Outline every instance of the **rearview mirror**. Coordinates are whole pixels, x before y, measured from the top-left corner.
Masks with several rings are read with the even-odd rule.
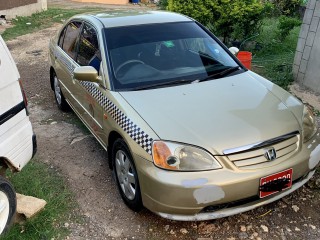
[[[229,50],[233,55],[237,55],[238,54],[240,50],[236,47],[230,47]]]
[[[97,71],[94,67],[90,66],[83,66],[79,67],[76,67],[74,70],[74,79],[78,80],[79,81],[87,81],[92,82],[101,83],[101,79],[99,76]]]

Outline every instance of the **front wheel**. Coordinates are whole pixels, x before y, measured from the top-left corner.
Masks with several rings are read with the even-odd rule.
[[[13,220],[13,218],[15,214],[17,205],[16,198],[16,194],[14,189],[10,182],[5,179],[6,178],[0,177],[0,233],[1,235],[6,232],[9,228]]]
[[[113,170],[115,174],[117,185],[121,196],[124,201],[128,207],[134,211],[140,211],[143,205],[142,203],[141,194],[138,177],[134,162],[129,150],[126,144],[123,139],[119,139],[115,141],[112,150],[112,156]]]

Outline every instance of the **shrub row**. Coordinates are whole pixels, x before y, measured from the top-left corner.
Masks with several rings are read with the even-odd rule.
[[[299,6],[306,0],[160,0],[159,4],[162,9],[182,13],[195,19],[206,26],[217,35],[221,37],[226,44],[230,44],[230,42],[237,40],[240,42],[257,34],[261,26],[261,22],[265,16],[283,16],[278,27],[279,31],[279,39],[284,39],[289,33],[291,29],[299,24],[298,20],[291,17],[296,17],[298,12]]]
[[[195,19],[205,25],[209,25],[210,27],[217,35],[222,37],[224,42],[226,43],[233,39],[244,39],[252,35],[258,31],[262,18],[263,20],[264,6],[259,0],[168,0],[168,4],[167,9],[171,11],[178,12],[189,16]]]

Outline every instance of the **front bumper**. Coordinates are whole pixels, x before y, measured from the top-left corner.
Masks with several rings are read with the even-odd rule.
[[[135,155],[136,163],[142,195],[143,203],[148,209],[165,218],[184,221],[205,220],[220,218],[251,210],[255,208],[275,201],[293,192],[302,186],[313,176],[315,169],[319,164],[320,158],[320,136],[319,132],[308,142],[303,144],[295,154],[286,160],[267,168],[263,168],[252,170],[235,170],[227,167],[219,170],[196,172],[183,172],[165,171],[154,166],[152,162],[146,160]],[[260,178],[282,171],[290,168],[294,169],[292,179],[294,183],[291,188],[262,199],[259,198],[259,184]],[[229,203],[239,202],[242,204],[231,204]]]
[[[286,191],[284,191],[270,198],[260,200],[236,207],[233,207],[215,211],[216,212],[210,212],[200,213],[192,215],[185,215],[171,214],[161,213],[162,212],[155,213],[162,217],[173,220],[182,221],[200,221],[214,219],[222,218],[233,215],[252,210],[260,206],[262,206],[271,203],[284,197],[288,195],[304,185],[307,182],[311,179],[315,172],[315,170],[310,172],[309,173],[306,178],[298,182],[292,186],[293,187]]]

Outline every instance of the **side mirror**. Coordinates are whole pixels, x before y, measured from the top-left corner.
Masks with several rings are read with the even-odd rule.
[[[233,55],[237,55],[238,54],[240,50],[236,47],[230,47],[229,50]]]
[[[94,67],[90,66],[82,66],[74,69],[74,79],[78,80],[79,81],[87,81],[92,82],[101,83],[101,79],[99,76],[97,71]]]

